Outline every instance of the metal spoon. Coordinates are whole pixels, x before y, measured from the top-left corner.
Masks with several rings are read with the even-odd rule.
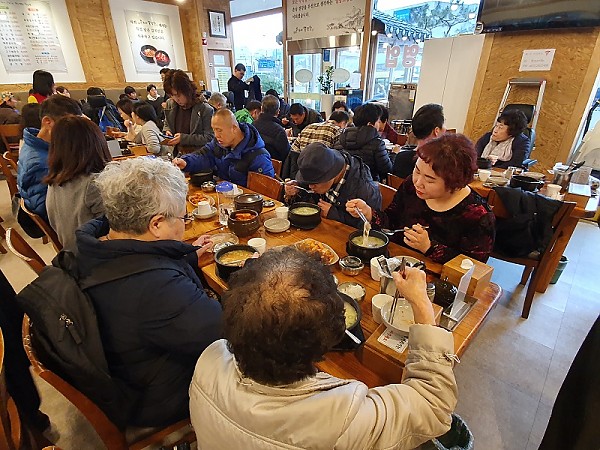
[[[315,191],[296,185],[290,185],[298,189],[302,190],[309,194],[315,193],[313,192]]]
[[[410,227],[405,227],[402,229],[398,229],[394,230],[383,228],[380,229],[380,231],[387,235],[391,235],[390,236],[400,232],[404,232],[413,229]],[[427,229],[430,227],[428,226],[422,226],[422,229]]]
[[[360,345],[362,342],[362,341],[347,329],[345,331],[346,335],[348,335],[356,344]]]

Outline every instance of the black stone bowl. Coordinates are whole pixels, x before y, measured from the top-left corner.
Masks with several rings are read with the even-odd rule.
[[[311,203],[299,202],[300,203],[295,203],[289,207],[288,216],[291,224],[296,227],[302,229],[308,230],[317,227],[321,222],[321,210],[319,206]],[[309,215],[301,215],[293,212],[300,207],[308,207],[314,209],[314,213]]]
[[[531,177],[520,175],[513,175],[510,180],[510,187],[516,188],[520,188],[525,191],[533,192],[540,188],[544,184],[542,180],[537,180]]]
[[[387,247],[389,243],[389,239],[388,236],[381,232],[376,230],[370,230],[369,235],[375,237],[382,239],[385,243],[385,244],[378,247],[364,247],[356,244],[351,240],[358,236],[362,236],[363,232],[362,229],[352,232],[349,236],[348,241],[346,246],[348,254],[354,256],[358,257],[366,264],[370,264],[370,260],[375,257],[387,254]]]
[[[263,207],[263,197],[259,194],[253,193],[255,194],[241,194],[235,197],[234,200],[235,210],[250,209],[256,211],[259,215],[262,211]]]
[[[260,227],[259,214],[255,210],[247,209],[240,209],[231,213],[228,218],[228,226],[229,230],[239,237],[244,237],[249,236],[256,232]],[[244,213],[252,214],[252,218],[248,220],[242,220],[238,217]]]
[[[222,256],[232,251],[237,250],[247,250],[253,253],[253,254],[258,251],[255,248],[248,245],[237,244],[235,245],[227,246],[220,249],[215,255],[215,262],[217,267],[216,271],[218,276],[225,281],[229,281],[228,280],[231,274],[241,269],[244,265],[239,265],[233,266],[222,264],[220,261]]]
[[[477,161],[477,165],[478,169],[491,169],[492,167],[492,162],[489,160],[485,158],[478,158]]]
[[[202,184],[209,181],[213,181],[213,172],[211,171],[203,171],[205,172],[201,172],[195,173],[190,175],[190,184],[195,187],[201,188]]]

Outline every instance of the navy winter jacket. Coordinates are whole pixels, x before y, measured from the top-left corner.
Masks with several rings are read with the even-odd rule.
[[[371,174],[374,180],[378,181],[386,178],[387,174],[392,171],[392,163],[385,147],[385,144],[379,135],[378,131],[372,126],[367,125],[359,127],[350,127],[345,129],[340,136],[334,147],[339,150],[342,149],[353,155],[360,157],[371,170]]]
[[[26,208],[48,221],[48,218],[45,205],[48,185],[42,181],[48,174],[49,169],[48,164],[48,153],[49,143],[37,137],[39,130],[35,128],[25,128],[23,132],[23,137],[24,143],[19,153],[19,159],[17,180],[20,194],[24,201]]]
[[[239,126],[244,135],[244,139],[233,149],[223,147],[214,139],[199,150],[180,157],[186,161],[185,172],[195,173],[204,170],[216,170],[216,175],[221,179],[230,181],[238,185],[247,186],[247,172],[257,172],[274,178],[274,170],[270,156],[260,135],[254,126],[250,124],[240,123]],[[255,152],[249,156],[243,157],[251,152]],[[242,166],[247,165],[247,170]]]
[[[106,218],[92,220],[76,231],[78,252],[77,263],[83,277],[91,274],[98,265],[109,262],[118,266],[120,257],[139,254],[141,258],[155,257],[171,260],[181,267],[181,271],[169,268],[146,271],[87,289],[96,311],[102,340],[111,375],[141,391],[141,398],[130,421],[131,426],[163,426],[189,416],[188,390],[197,359],[206,347],[221,337],[221,305],[207,296],[198,277],[186,259],[186,255],[195,256],[196,247],[175,240],[145,241],[131,239],[105,240],[97,239],[109,233],[109,225]]]

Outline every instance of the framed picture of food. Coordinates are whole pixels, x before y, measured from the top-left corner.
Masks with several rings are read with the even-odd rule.
[[[221,11],[208,10],[209,20],[209,33],[211,37],[227,38],[226,27],[226,19],[225,12]]]

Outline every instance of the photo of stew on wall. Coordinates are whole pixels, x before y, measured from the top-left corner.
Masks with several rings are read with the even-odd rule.
[[[155,73],[161,68],[168,67],[172,68],[176,66],[174,59],[175,54],[171,32],[170,19],[167,15],[126,10],[125,16],[130,45],[133,56],[136,72],[141,73]]]

